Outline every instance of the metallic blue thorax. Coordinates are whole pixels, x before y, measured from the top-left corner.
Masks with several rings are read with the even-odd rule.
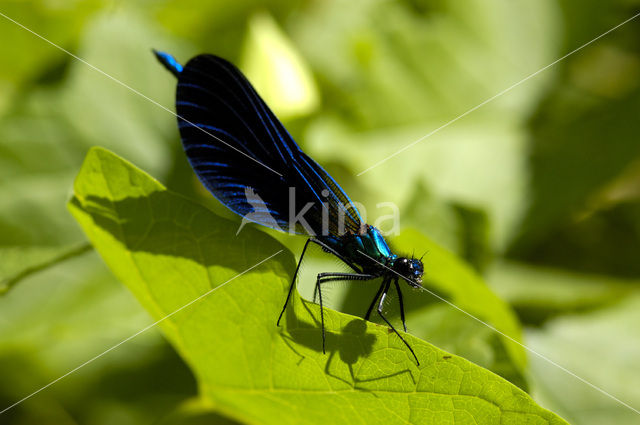
[[[366,245],[371,241],[373,242],[373,246],[369,247],[365,246],[371,254],[377,253],[379,257],[373,257],[377,259],[381,258],[396,257],[392,253],[386,241],[381,234],[378,229],[372,226],[368,226],[367,233],[366,237],[361,238]]]
[[[355,264],[366,266],[373,262],[378,262],[392,267],[393,262],[397,257],[391,250],[378,229],[370,225],[366,225],[366,231],[361,234],[357,235],[348,234],[338,238],[331,237],[327,238],[319,238]]]

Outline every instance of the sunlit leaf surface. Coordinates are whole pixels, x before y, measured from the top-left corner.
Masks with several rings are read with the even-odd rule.
[[[526,393],[490,372],[414,337],[406,335],[422,364],[418,367],[405,347],[387,327],[366,322],[359,318],[328,310],[325,317],[327,328],[327,354],[322,354],[317,305],[303,301],[296,292],[281,328],[274,326],[294,265],[293,257],[277,241],[257,230],[244,231],[236,238],[234,226],[194,203],[168,191],[154,179],[104,149],[91,149],[77,179],[70,209],[108,265],[158,321],[215,287],[221,288],[159,323],[164,332],[196,374],[202,396],[227,415],[249,422],[318,424],[327,422],[406,423],[564,423],[561,419],[536,405]],[[257,264],[275,254],[273,258],[253,268]]]

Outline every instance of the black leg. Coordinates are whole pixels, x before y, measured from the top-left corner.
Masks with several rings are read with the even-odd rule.
[[[385,279],[381,284],[377,292],[368,309],[364,317],[365,320],[369,320],[371,312],[372,312],[373,308],[381,294],[384,288],[387,283],[387,279]]]
[[[402,341],[407,347],[410,351],[414,357],[418,366],[419,366],[419,362],[412,348],[393,326],[385,317],[382,312],[384,301],[390,286],[390,282],[387,282],[381,295],[377,310],[379,315]]]
[[[285,311],[291,296],[296,280],[299,269],[305,254],[307,248],[310,242],[312,242],[320,246],[327,252],[331,253],[337,257],[359,274],[362,274],[360,269],[351,262],[341,255],[335,250],[324,243],[318,240],[313,238],[309,238],[306,242],[295,270],[284,305],[280,314],[277,321],[277,326],[279,326],[280,321]],[[314,300],[315,298],[315,289],[314,291]]]
[[[377,276],[369,274],[359,273],[350,273],[328,272],[318,274],[318,279],[322,281],[319,283],[324,283],[332,281],[357,281],[359,280],[363,281],[375,279]],[[317,294],[317,286],[314,290],[313,298],[313,302],[316,302]]]
[[[398,283],[398,278],[397,276],[394,280],[394,285],[396,289],[398,296],[400,311],[401,320],[403,325],[404,331],[407,332],[407,330],[405,320],[405,314],[403,302],[403,296],[400,287]]]
[[[298,272],[307,248],[309,244],[313,239],[308,239],[305,244],[294,274],[291,282],[285,302],[277,321],[277,326],[279,326],[280,321],[286,309],[287,305],[289,301],[295,284]]]
[[[314,293],[314,302],[316,297],[316,290],[319,297],[320,311],[321,317],[322,337],[323,355],[325,352],[325,342],[326,338],[324,322],[323,304],[321,288],[321,284],[330,281],[345,280],[349,280],[353,281],[358,280],[370,280],[376,278],[376,276],[367,274],[357,273],[318,273]]]
[[[316,288],[318,292],[319,296],[320,310],[321,319],[322,337],[322,344],[323,354],[325,354],[326,353],[325,348],[325,339],[326,341],[325,330],[324,322],[323,305],[322,296],[320,284],[320,273],[317,277],[316,284]]]

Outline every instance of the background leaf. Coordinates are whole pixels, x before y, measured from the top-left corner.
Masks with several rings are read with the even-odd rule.
[[[594,311],[588,314],[561,317],[553,319],[542,329],[531,330],[527,335],[527,340],[535,350],[560,361],[562,365],[571,365],[572,371],[582,378],[590,382],[597,382],[601,388],[632,406],[637,406],[640,402],[640,392],[634,383],[640,378],[636,360],[640,354],[640,338],[637,331],[639,316],[640,297],[637,292],[625,299],[600,311]],[[629,424],[637,422],[637,414],[629,409],[620,409],[618,403],[610,398],[601,396],[588,389],[584,384],[574,379],[567,379],[546,363],[532,358],[532,370],[536,378],[534,383],[538,397],[545,400],[573,423],[596,424],[611,422]]]
[[[493,265],[488,274],[487,279],[492,289],[503,299],[509,302],[517,312],[523,323],[531,325],[539,325],[556,315],[586,312],[596,309],[609,306],[634,293],[638,288],[638,281],[621,279],[608,276],[584,274],[556,269],[539,267],[511,262],[501,262]]]
[[[0,294],[7,291],[12,286],[21,280],[32,274],[45,269],[65,260],[85,253],[92,248],[86,244],[81,245],[46,247],[37,247],[33,246],[25,247],[0,247]]]
[[[165,176],[172,161],[162,135],[172,129],[171,120],[151,128],[142,123],[167,113],[110,83],[84,65],[3,18],[0,31],[3,40],[12,40],[2,49],[3,77],[9,74],[11,82],[0,81],[0,265],[12,283],[16,277],[25,277],[0,299],[0,337],[1,368],[0,401],[5,408],[142,328],[149,317],[92,253],[60,263],[52,260],[72,247],[87,243],[80,230],[65,208],[73,178],[91,144],[98,143],[123,151]],[[2,422],[52,424],[82,423],[91,424],[118,423],[123,425],[155,422],[197,391],[194,379],[182,361],[158,334],[151,332],[116,355],[100,361],[3,414]],[[131,65],[141,60],[140,49],[148,53],[151,41],[165,44],[157,26],[133,13],[98,10],[99,2],[85,2],[81,5],[26,2],[12,3],[1,11],[137,88],[145,90],[140,83],[152,83],[153,90],[163,83],[162,77],[149,78],[156,65],[149,57],[150,68]],[[129,378],[137,384],[118,385]],[[24,276],[24,271],[41,271]],[[30,69],[22,73],[23,65]]]
[[[0,402],[4,409],[138,331],[150,322],[149,317],[127,290],[114,279],[95,253],[91,252],[27,277],[0,298],[0,373],[4,381],[14,385],[0,385]],[[59,425],[63,424],[116,422],[123,425],[133,425],[154,421],[166,415],[186,398],[195,395],[196,387],[192,374],[157,331],[151,330],[110,355],[88,365],[72,375],[3,414],[3,423]]]
[[[458,1],[445,1],[388,3],[352,2],[347,6],[339,2],[315,3],[313,11],[292,23],[292,31],[302,50],[327,86],[332,103],[306,131],[304,140],[312,157],[324,161],[340,161],[354,174],[360,173],[554,60],[557,47],[554,36],[558,10],[549,1],[469,1],[462,6]],[[512,237],[526,202],[526,145],[525,122],[550,77],[550,73],[531,81],[411,148],[406,154],[420,160],[403,160],[398,156],[359,177],[358,183],[371,193],[372,199],[356,199],[367,205],[389,200],[403,206],[411,195],[415,181],[422,181],[444,198],[484,209],[490,218],[492,226],[491,240],[494,248],[502,251]],[[504,37],[505,24],[517,30]],[[323,31],[328,21],[332,23],[333,31]],[[543,27],[532,22],[546,22]]]
[[[246,76],[272,110],[280,119],[285,120],[300,115],[306,115],[319,107],[319,93],[310,71],[289,40],[269,14],[263,12],[255,15],[249,20],[241,68]]]

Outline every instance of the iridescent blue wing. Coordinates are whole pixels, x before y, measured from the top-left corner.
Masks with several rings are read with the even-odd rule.
[[[186,154],[198,177],[211,193],[235,213],[263,225],[297,233],[340,235],[345,232],[358,233],[363,225],[359,213],[349,198],[329,174],[303,152],[239,70],[228,61],[212,55],[200,55],[190,60],[178,74],[176,102],[179,129]],[[296,215],[309,225],[303,226],[303,221],[294,219]]]

